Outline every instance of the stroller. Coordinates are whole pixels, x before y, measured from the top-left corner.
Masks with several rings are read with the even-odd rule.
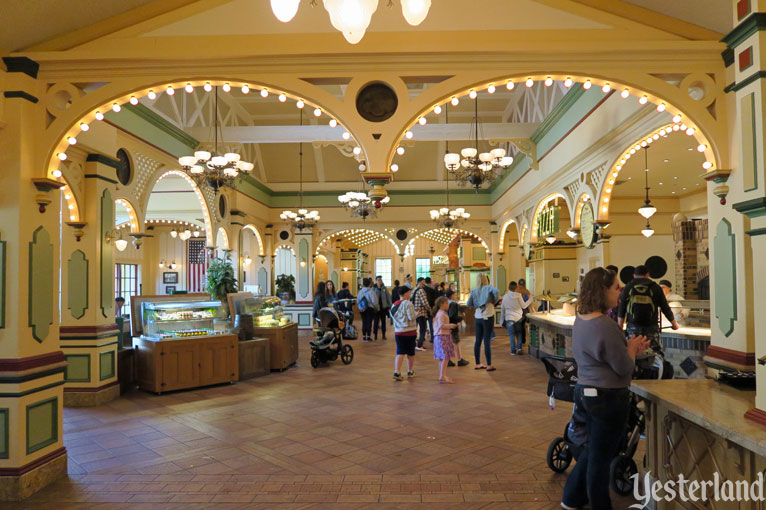
[[[577,381],[577,367],[575,359],[551,355],[541,358],[549,377],[547,393],[550,409],[554,409],[556,400],[573,403],[573,414],[564,431],[564,435],[556,438],[549,445],[546,461],[551,470],[558,473],[566,471],[573,458],[577,460],[588,440],[588,436],[585,413],[574,401],[574,388]],[[610,486],[617,494],[628,496],[633,490],[633,475],[639,471],[633,459],[639,440],[644,433],[646,424],[644,412],[637,396],[632,394],[626,434],[617,455],[612,461],[610,467]],[[672,365],[664,361],[662,353],[658,346],[654,345],[650,353],[637,358],[634,379],[671,379],[673,374]]]
[[[340,356],[342,362],[347,365],[353,361],[354,355],[353,349],[349,344],[343,345],[342,340],[342,332],[338,315],[334,308],[326,307],[319,310],[317,320],[319,324],[314,330],[318,337],[310,341],[311,347],[311,354],[310,363],[313,368],[317,368],[320,363],[334,361]]]
[[[358,336],[357,328],[353,324],[354,315],[353,308],[354,299],[339,299],[334,304],[337,311],[343,318],[345,324],[342,335],[344,340],[356,340]]]

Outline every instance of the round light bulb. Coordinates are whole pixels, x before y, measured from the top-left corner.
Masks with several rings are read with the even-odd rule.
[[[224,92],[230,92],[231,88],[230,84],[228,82],[224,84],[222,88]]]
[[[101,112],[97,111],[95,113],[95,118],[100,121],[104,119],[104,115]]]
[[[168,85],[166,89],[166,94],[171,96],[174,95],[175,91],[172,86]]]
[[[52,172],[52,176],[55,178],[60,178],[63,174],[61,170],[59,169],[54,169]]]
[[[269,96],[269,92],[266,88],[262,88],[260,92],[261,97],[266,98]],[[282,95],[284,95],[283,93]],[[279,97],[281,98],[281,96]],[[279,100],[281,101],[281,99]]]
[[[305,106],[305,104],[303,100],[298,100],[296,103],[296,107],[300,109],[304,108]]]
[[[656,108],[658,112],[663,112],[666,110],[666,106],[665,103],[660,103]]]
[[[209,92],[212,91],[212,85],[208,82],[206,82],[203,87],[203,89],[205,92]]]
[[[188,82],[185,86],[185,91],[188,93],[193,93],[194,89],[192,85],[189,83]]]
[[[133,105],[137,105],[139,101],[138,100],[135,96],[131,96],[129,100],[130,104]]]
[[[573,82],[573,80],[569,77],[567,77],[564,82],[564,86],[567,88],[569,88],[572,86]]]
[[[68,141],[69,145],[74,145],[77,143],[77,139],[75,137],[71,136],[67,138],[67,143]]]
[[[451,104],[454,106],[457,106],[459,103],[459,99],[455,96],[453,96],[451,100]]]
[[[392,172],[396,173],[397,171],[398,173],[399,168],[398,164],[392,164],[390,168]]]
[[[436,105],[433,110],[436,115],[438,115],[442,112],[442,108],[440,105]]]
[[[350,138],[350,133],[348,131],[344,131],[343,135],[342,133],[342,138],[345,140],[349,140]]]
[[[546,87],[550,87],[553,83],[553,79],[551,77],[547,77],[544,82],[544,84]]]
[[[147,97],[151,100],[155,100],[157,96],[155,92],[153,90],[149,90],[147,94]]]
[[[689,136],[690,136],[694,135],[695,131],[695,129],[690,127],[684,132]]]
[[[673,117],[673,122],[676,123],[680,123],[682,118],[681,115],[678,114]]]
[[[287,96],[283,93],[279,95],[278,98],[279,101],[285,103],[287,99]]]
[[[90,130],[89,125],[83,122],[82,122],[79,124],[80,130],[84,132]]]
[[[319,108],[315,108],[313,113],[315,117],[320,117],[322,114],[322,110]]]
[[[353,154],[358,155],[361,153],[361,148],[357,146],[353,148]]]
[[[611,89],[611,85],[608,83],[607,83],[602,86],[602,92],[604,93],[608,93]]]
[[[67,159],[67,155],[65,153],[61,152],[57,154],[57,156],[59,160],[64,161]]]
[[[410,130],[409,130],[405,133],[405,137],[408,139],[412,139],[414,135],[412,131]]]
[[[487,89],[487,91],[490,95],[491,94],[495,93],[496,89],[496,87],[492,84],[490,84]]]
[[[250,92],[250,88],[247,84],[243,84],[245,85],[242,85],[241,90],[243,94],[247,94]]]
[[[588,90],[591,88],[592,84],[590,80],[586,80],[583,84],[583,88],[586,90]]]
[[[626,87],[621,93],[621,98],[625,99],[629,97],[630,94],[628,89]]]
[[[646,104],[648,101],[648,97],[645,95],[644,95],[639,99],[639,103],[642,105]]]
[[[336,119],[331,119],[329,122],[329,126],[333,128],[335,128],[338,124]]]
[[[121,111],[121,106],[117,103],[113,103],[112,108],[112,112],[113,110],[116,114],[117,113]]]
[[[707,161],[702,164],[704,165],[702,165],[705,170],[709,170],[713,166],[712,162],[708,161]]]
[[[700,152],[704,152],[707,148],[708,147],[704,144],[700,144],[699,146],[698,144],[697,151]]]
[[[399,146],[396,150],[397,154],[399,155],[403,155],[405,153],[405,149],[403,147]]]
[[[526,80],[525,84],[527,88],[531,88],[534,84],[534,81],[531,77]]]
[[[418,120],[418,124],[422,126],[426,125],[427,124],[427,120],[426,117],[422,117]]]
[[[513,81],[508,81],[506,85],[507,90],[513,90],[515,87],[515,85]]]

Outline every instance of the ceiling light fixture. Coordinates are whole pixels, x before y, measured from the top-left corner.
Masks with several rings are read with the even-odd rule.
[[[645,192],[646,192],[644,204],[638,209],[640,215],[647,219],[647,227],[648,225],[648,220],[651,216],[655,214],[657,209],[651,202],[649,196],[648,176],[649,172],[648,161],[648,147],[644,148],[645,160]]]
[[[447,143],[445,161],[447,165],[446,205],[446,206],[439,209],[430,210],[430,218],[435,221],[438,228],[456,228],[461,222],[470,218],[470,213],[467,213],[464,208],[457,208],[450,211],[449,204],[449,188],[450,174],[454,172],[450,170],[450,166],[447,162],[449,157],[450,161],[455,160],[454,156],[458,154],[450,154],[449,151],[448,140]],[[446,120],[448,123],[448,111]]]
[[[280,218],[290,225],[293,230],[297,228],[300,232],[305,228],[309,228],[315,225],[320,219],[319,213],[315,210],[309,211],[303,208],[302,173],[303,169],[303,149],[302,151],[303,142],[299,142],[299,208],[296,213],[287,209],[280,214]],[[300,120],[299,125],[303,126],[303,109],[299,109]]]

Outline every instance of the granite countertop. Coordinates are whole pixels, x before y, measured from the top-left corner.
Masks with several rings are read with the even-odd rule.
[[[630,389],[640,397],[660,403],[672,412],[712,432],[762,456],[766,456],[766,427],[745,418],[744,414],[754,407],[755,392],[738,390],[710,379],[634,380]]]
[[[571,328],[574,324],[575,316],[568,316],[563,314],[563,310],[555,310],[550,313],[539,312],[530,314],[527,316],[529,320],[537,320],[547,322],[560,327],[567,327]]]
[[[709,339],[711,335],[711,328],[691,327],[682,326],[677,330],[673,330],[670,328],[663,329],[662,332],[663,335],[679,335],[684,336],[705,337]]]

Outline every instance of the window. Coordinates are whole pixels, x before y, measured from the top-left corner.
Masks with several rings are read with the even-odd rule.
[[[115,263],[115,282],[114,284],[115,298],[120,296],[124,297],[126,301],[123,310],[123,315],[128,315],[130,310],[130,300],[132,296],[139,295],[140,278],[139,273],[139,266],[135,264],[127,264]]]
[[[430,277],[430,258],[416,258],[416,279],[421,277],[424,278]]]
[[[374,277],[381,276],[384,283],[388,288],[392,286],[392,258],[375,258],[375,266]]]

